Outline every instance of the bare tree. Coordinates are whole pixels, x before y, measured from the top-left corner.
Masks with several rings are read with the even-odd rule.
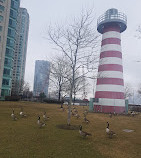
[[[55,45],[57,49],[58,50],[62,52],[65,56],[67,60],[68,64],[70,68],[68,73],[66,73],[64,77],[68,79],[70,87],[69,96],[70,94],[70,100],[68,109],[68,111],[69,109],[67,122],[69,126],[70,124],[71,111],[72,97],[75,85],[75,81],[85,75],[83,74],[79,74],[78,78],[77,76],[76,78],[77,71],[81,72],[83,66],[86,69],[85,74],[86,76],[90,71],[90,70],[94,69],[96,59],[97,59],[96,53],[96,49],[98,42],[98,37],[100,37],[96,34],[93,22],[94,19],[92,15],[92,11],[87,11],[82,13],[80,17],[81,18],[73,18],[75,19],[69,24],[65,27],[58,27],[54,29],[50,27],[48,32],[49,38]]]
[[[23,98],[32,98],[33,94],[31,90],[30,92],[30,86],[28,82],[24,82],[23,87]]]
[[[87,83],[87,78],[83,77],[85,76],[82,77],[77,77],[78,76],[79,76],[79,72],[76,74],[77,81],[76,79],[75,82],[73,92],[73,103],[75,103],[76,97],[77,95],[81,95],[83,99],[85,99],[87,95],[88,88],[87,88],[89,85],[88,81]]]
[[[136,31],[136,33],[135,37],[138,37],[136,38],[141,39],[141,25],[139,25]]]
[[[138,87],[138,91],[137,91],[140,98],[141,96],[141,83]]]
[[[125,91],[124,95],[125,99],[127,99],[131,97],[133,95],[131,87],[129,83],[125,84]]]
[[[61,101],[61,99],[65,94],[67,90],[68,81],[67,78],[63,77],[67,74],[68,74],[68,71],[69,67],[67,66],[67,62],[65,58],[66,57],[61,56],[59,57],[57,56],[52,62],[51,66],[50,75],[50,83],[52,88],[53,86],[56,92],[57,92],[58,100]]]

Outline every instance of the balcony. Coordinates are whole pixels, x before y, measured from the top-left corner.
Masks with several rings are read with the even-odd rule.
[[[111,23],[115,23],[119,24],[120,28],[120,32],[122,32],[126,30],[127,26],[127,16],[123,13],[117,11],[119,10],[115,9],[110,9],[106,11],[105,14],[102,15],[98,18],[97,23],[97,28],[98,32],[103,33],[103,29],[105,25]]]

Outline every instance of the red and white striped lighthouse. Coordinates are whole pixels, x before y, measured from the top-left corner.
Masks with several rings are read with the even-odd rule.
[[[118,10],[116,9],[110,9],[106,11],[104,15],[100,16],[98,20],[97,30],[102,34],[102,38],[101,49],[99,64],[98,71],[97,85],[96,86],[95,98],[99,98],[97,103],[94,103],[94,111],[102,112],[107,113],[111,112],[112,113],[116,112],[117,113],[123,113],[125,110],[124,88],[123,71],[122,60],[121,39],[121,32],[125,31],[127,27],[127,20],[126,16],[122,13],[118,12]]]

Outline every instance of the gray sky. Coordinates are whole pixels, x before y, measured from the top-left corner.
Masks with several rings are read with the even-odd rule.
[[[132,87],[137,87],[138,84],[141,83],[141,62],[135,62],[141,59],[141,38],[140,40],[135,37],[137,27],[141,24],[141,0],[21,0],[21,7],[25,7],[28,11],[30,16],[30,25],[28,45],[27,54],[26,68],[25,77],[25,81],[30,83],[31,89],[33,87],[35,60],[40,60],[49,59],[52,55],[53,51],[48,41],[44,38],[49,24],[60,23],[65,23],[66,18],[72,18],[73,16],[77,16],[81,12],[82,8],[94,8],[95,20],[108,9],[112,8],[116,8],[127,15],[128,21],[127,29],[122,35],[122,46],[124,73],[124,78],[125,82],[132,83]]]

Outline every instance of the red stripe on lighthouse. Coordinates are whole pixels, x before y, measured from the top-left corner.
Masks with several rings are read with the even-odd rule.
[[[117,78],[98,78],[97,81],[97,85],[103,84],[107,84],[118,85],[124,85],[124,83],[123,79]]]
[[[119,71],[123,72],[123,68],[122,65],[114,64],[105,64],[103,65],[99,65],[98,72],[101,71]]]
[[[108,44],[116,44],[121,45],[121,40],[117,38],[107,38],[103,40],[102,41],[102,45],[101,43],[102,46]]]
[[[105,33],[111,31],[115,31],[120,33],[120,26],[119,26],[115,24],[114,26],[114,24],[111,26],[105,26],[105,29],[104,27],[103,33]]]
[[[116,99],[124,99],[124,93],[122,92],[117,92],[103,91],[97,91],[95,94],[95,98],[103,98]]]
[[[107,106],[95,105],[94,107],[94,111],[97,112],[101,112],[108,113],[112,112],[112,113],[116,112],[117,113],[121,113],[125,112],[125,107],[111,106],[105,105]]]
[[[115,57],[122,58],[122,53],[118,51],[103,51],[105,52],[101,52],[100,56],[100,60],[101,58],[110,57]]]
[[[118,38],[107,38],[101,41],[103,42],[101,44],[102,46],[108,44],[116,44],[120,45],[121,44],[121,40]]]

